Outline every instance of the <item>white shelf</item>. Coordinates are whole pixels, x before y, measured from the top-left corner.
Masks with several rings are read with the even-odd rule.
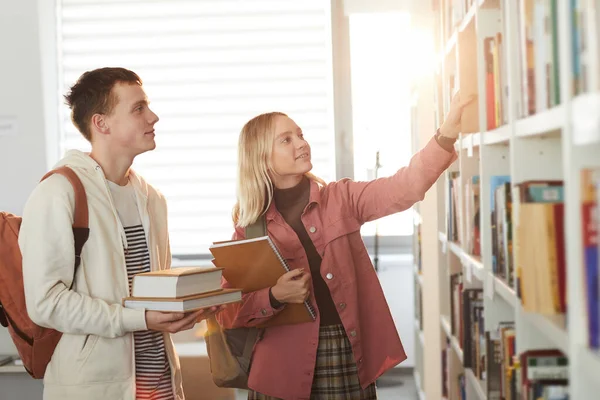
[[[445,52],[446,56],[447,56],[454,50],[457,40],[457,35],[458,35],[456,31],[455,30],[449,39],[446,45]]]
[[[561,130],[565,124],[565,117],[564,108],[561,104],[552,108],[543,111],[531,116],[521,119],[516,122],[516,136],[521,137],[527,137],[543,135]]]
[[[464,362],[463,351],[459,343],[457,338],[452,334],[451,327],[449,320],[445,316],[441,316],[440,323],[446,335],[450,340],[451,346],[454,350],[462,365]]]
[[[447,241],[447,246],[453,254],[454,253],[457,257],[461,258],[463,253],[463,251],[459,244],[455,242],[451,241]]]
[[[588,93],[577,96],[572,101],[573,135],[573,140],[574,144],[579,145],[600,144],[600,93]]]
[[[474,133],[463,135],[461,142],[460,140],[461,145],[461,149],[459,149],[459,141],[456,142],[455,147],[458,150],[466,150],[469,157],[471,157],[473,149],[480,147],[481,143],[481,133],[478,132]]]
[[[486,400],[487,398],[486,394],[484,389],[483,382],[478,379],[470,368],[465,368],[465,373],[466,379],[471,385],[475,390],[476,395],[477,393],[477,398],[481,400]]]
[[[442,315],[440,319],[440,322],[443,329],[446,334],[447,337],[452,337],[451,326],[450,322],[447,317],[446,317]]]
[[[477,258],[465,252],[460,246],[460,245],[454,242],[446,242],[449,249],[453,253],[460,259],[464,267],[470,269],[470,273],[482,282],[485,278],[485,271],[483,263]],[[440,241],[446,241],[442,239],[442,233],[440,233]],[[447,238],[444,234],[443,239]]]
[[[485,277],[485,271],[483,263],[477,258],[463,251],[460,257],[462,263],[465,268],[470,268],[472,273],[479,281],[484,281]]]
[[[441,232],[438,233],[438,237],[440,241],[441,242],[447,242],[447,235],[445,233]]]
[[[419,398],[419,400],[424,400],[426,399],[425,394],[422,389],[421,379],[420,376],[419,372],[415,370],[414,372],[414,376],[415,384]]]
[[[424,331],[422,330],[419,322],[418,319],[415,319],[415,331],[418,337],[420,343],[422,347],[425,346],[425,340]]]
[[[504,125],[493,130],[484,132],[483,135],[483,140],[484,144],[488,145],[499,144],[505,144],[509,142],[511,136],[510,125]]]
[[[494,288],[496,293],[501,297],[510,305],[514,308],[519,302],[515,291],[510,287],[501,279],[495,276],[494,277],[495,281]]]
[[[415,264],[414,267],[414,273],[418,283],[421,288],[423,287],[424,278],[423,275],[419,271],[418,265]]]
[[[477,8],[477,4],[474,2],[469,9],[467,13],[464,17],[463,20],[459,26],[458,30],[462,32],[463,31],[465,30],[467,26],[475,20],[475,16]]]
[[[447,247],[448,243],[446,234],[439,232],[438,234],[438,238],[442,245],[442,252],[445,253],[447,252]]]
[[[464,355],[457,339],[451,333],[449,303],[453,294],[449,288],[450,274],[463,270],[465,284],[474,287],[484,286],[484,317],[491,327],[502,321],[514,321],[519,352],[543,348],[557,348],[571,358],[569,364],[569,388],[571,397],[577,399],[597,398],[600,391],[600,352],[581,347],[582,331],[569,336],[570,329],[585,330],[588,324],[585,300],[581,292],[585,286],[585,275],[581,268],[582,258],[580,192],[577,186],[581,167],[600,168],[600,90],[573,97],[573,46],[569,2],[558,1],[557,18],[559,53],[557,69],[561,71],[558,82],[550,82],[552,95],[557,83],[560,87],[560,104],[527,117],[519,118],[519,111],[529,106],[531,87],[525,87],[519,60],[521,43],[514,36],[521,28],[521,8],[512,1],[477,0],[474,6],[461,9],[462,17],[445,33],[446,41],[436,50],[442,59],[437,76],[432,74],[431,86],[423,86],[423,96],[435,91],[434,103],[447,105],[452,93],[460,88],[470,92],[486,86],[485,38],[493,37],[500,31],[503,36],[503,71],[508,97],[502,97],[505,125],[485,132],[488,99],[480,93],[477,106],[469,110],[469,118],[477,116],[479,123],[474,126],[482,132],[463,135],[455,145],[460,157],[450,170],[460,172],[461,192],[455,197],[448,197],[449,184],[442,178],[422,204],[421,212],[426,232],[427,248],[431,248],[438,238],[440,250],[424,258],[422,269],[428,277],[439,271],[440,276],[422,288],[424,326],[431,330],[440,329],[447,335],[449,345],[462,361]],[[494,276],[488,263],[493,250],[491,226],[490,177],[499,175],[510,176],[512,182],[563,179],[565,183],[565,244],[569,314],[569,329],[564,326],[565,316],[550,316],[525,312],[514,285],[510,286],[501,278]],[[462,214],[456,220],[463,235],[467,229],[465,201],[471,199],[463,186],[474,175],[480,175],[479,209],[481,220],[481,258],[464,253],[467,245],[453,242],[446,229],[449,199],[459,200],[455,211]],[[424,346],[424,371],[441,369],[440,342],[433,339]],[[486,382],[477,380],[472,370],[465,369],[469,400],[486,398]],[[417,130],[425,126],[430,127],[433,106],[419,98]],[[429,398],[441,399],[439,377],[430,379],[428,374],[422,388]],[[598,62],[589,63],[588,80],[591,86],[598,87]],[[595,49],[598,41],[593,32],[588,32],[590,48]],[[441,7],[437,21],[446,19],[448,10]],[[583,15],[591,15],[592,6],[584,5],[581,10]],[[420,143],[430,139],[418,132]],[[513,227],[517,225],[518,213],[513,213]],[[414,279],[415,286],[422,285],[418,279]],[[519,243],[515,242],[512,249],[518,248]],[[593,18],[587,17],[590,27]],[[441,328],[435,326],[439,319]]]
[[[600,390],[600,382],[598,379],[598,371],[600,371],[600,352],[590,349],[586,347],[582,347],[580,351],[579,358],[580,363],[579,368],[579,372],[587,374],[587,378],[592,382],[597,382],[598,384],[596,390]]]
[[[564,316],[546,316],[535,313],[529,313],[521,309],[524,317],[534,325],[538,331],[550,341],[561,351],[567,356],[569,353],[569,348],[568,335],[564,324],[565,320]]]
[[[8,364],[10,365],[6,365],[0,366],[0,374],[17,374],[15,373],[23,374],[27,374],[27,372],[23,366],[16,365],[12,364],[13,365]]]

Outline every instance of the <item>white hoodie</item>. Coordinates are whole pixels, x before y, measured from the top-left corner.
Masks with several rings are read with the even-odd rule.
[[[36,187],[26,204],[19,236],[19,243],[23,258],[24,286],[29,317],[38,325],[55,329],[64,333],[47,368],[44,379],[44,399],[135,400],[135,358],[132,332],[147,329],[144,311],[122,308],[122,299],[129,295],[127,274],[123,247],[127,244],[126,236],[115,209],[107,182],[101,167],[85,153],[72,149],[55,167],[66,165],[74,170],[84,185],[88,199],[90,236],[83,248],[81,264],[75,278],[73,290],[68,289],[73,279],[74,261],[74,241],[72,231],[74,208],[74,192],[68,180],[60,175],[53,175]],[[167,223],[167,209],[164,197],[131,170],[129,179],[134,188],[149,249],[152,270],[169,269],[171,262]],[[175,399],[184,399],[179,363],[169,334],[164,334],[165,343],[173,377]]]

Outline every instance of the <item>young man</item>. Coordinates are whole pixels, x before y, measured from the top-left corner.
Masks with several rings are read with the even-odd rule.
[[[32,193],[25,207],[19,241],[23,257],[23,275],[28,313],[35,323],[63,332],[44,376],[44,399],[58,399],[184,399],[179,363],[169,334],[191,328],[199,319],[206,318],[214,310],[201,311],[187,315],[128,309],[121,306],[122,299],[129,295],[133,275],[140,272],[170,268],[171,258],[167,225],[167,210],[165,198],[130,168],[136,155],[155,149],[155,124],[159,118],[150,110],[141,80],[134,72],[121,68],[103,68],[84,73],[65,98],[72,111],[72,121],[85,138],[91,142],[91,154],[71,149],[55,167],[67,165],[75,171],[85,187],[88,202],[90,235],[83,249],[81,263],[73,282],[74,264],[74,241],[72,227],[74,212],[74,191],[66,178],[57,174],[40,183]]]

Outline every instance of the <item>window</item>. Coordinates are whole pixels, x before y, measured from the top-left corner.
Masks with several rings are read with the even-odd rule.
[[[335,179],[331,44],[331,11],[329,2],[321,0],[156,0],[152,1],[130,0],[63,0],[58,2],[57,22],[60,95],[65,93],[83,71],[105,66],[121,66],[131,69],[140,75],[154,111],[161,117],[156,127],[157,150],[136,158],[134,168],[165,195],[169,204],[169,223],[173,255],[190,257],[207,252],[212,241],[228,239],[232,233],[231,210],[235,201],[237,142],[239,131],[247,120],[263,112],[278,110],[285,112],[301,126],[313,149],[314,172],[327,181]],[[60,154],[71,148],[88,149],[88,145],[71,123],[69,111],[60,98]]]
[[[410,50],[411,25],[410,14],[403,12],[388,12],[384,13],[353,13],[349,18],[351,58],[353,126],[354,149],[361,149],[354,152],[354,180],[370,180],[375,178],[376,155],[379,155],[378,177],[393,175],[399,168],[408,165],[412,154],[412,141],[410,108],[411,62],[406,56]],[[365,224],[360,232],[367,237],[376,234],[383,236],[408,236],[413,234],[413,220],[412,209]]]

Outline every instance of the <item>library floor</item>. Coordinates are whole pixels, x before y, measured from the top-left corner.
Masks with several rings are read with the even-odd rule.
[[[389,371],[378,380],[377,386],[378,400],[417,400],[418,396],[413,376],[412,369],[408,368],[396,368]],[[236,396],[236,400],[247,400],[247,393],[244,391],[239,391]]]

